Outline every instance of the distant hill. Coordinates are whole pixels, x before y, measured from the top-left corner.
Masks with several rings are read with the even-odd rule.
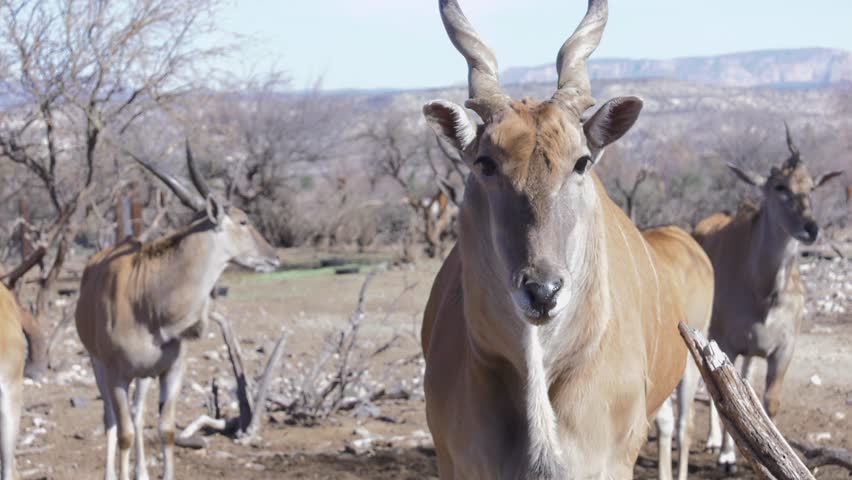
[[[599,59],[590,61],[589,66],[592,79],[630,80],[653,78],[662,78],[689,82],[723,86],[744,87],[763,86],[777,88],[810,88],[841,84],[852,84],[852,52],[819,48],[756,51],[704,57],[689,57],[664,60],[644,59]],[[507,69],[501,79],[504,84],[553,83],[557,80],[554,64],[533,67],[519,67]]]

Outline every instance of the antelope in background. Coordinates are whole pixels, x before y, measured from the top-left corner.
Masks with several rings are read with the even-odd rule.
[[[471,119],[463,107],[440,99],[424,105],[424,116],[439,138],[458,151],[471,170],[459,214],[460,238],[436,277],[424,315],[421,340],[427,367],[424,380],[428,424],[434,439],[441,478],[492,479],[629,478],[652,419],[682,377],[688,355],[676,329],[679,321],[706,326],[712,309],[712,266],[698,244],[686,233],[672,226],[642,234],[608,196],[593,170],[605,147],[625,134],[636,120],[643,103],[636,97],[618,97],[607,102],[584,123],[580,117],[593,105],[586,61],[599,42],[607,19],[607,1],[591,0],[584,18],[557,56],[558,89],[549,101],[512,101],[499,87],[496,58],[470,25],[455,0],[439,0],[440,13],[449,38],[469,64],[469,98],[465,105],[480,115],[482,125]]]
[[[174,423],[176,396],[180,389],[184,366],[185,349],[183,340],[197,338],[206,327],[211,289],[230,262],[258,270],[269,270],[280,265],[276,252],[253,226],[244,211],[223,205],[210,192],[197,171],[187,144],[187,159],[191,179],[204,200],[194,196],[174,178],[142,160],[135,159],[167,185],[184,204],[196,212],[190,224],[175,232],[145,244],[129,239],[96,254],[88,263],[84,271],[76,313],[76,324],[79,335],[90,355],[97,382],[104,404],[104,424],[107,441],[105,479],[115,479],[115,455],[118,442],[120,456],[119,479],[128,480],[130,448],[135,444],[136,480],[148,479],[144,451],[144,399],[152,377],[160,377],[160,413],[159,428],[162,446],[165,480],[174,480]],[[136,379],[132,418],[128,391],[130,383]]]
[[[14,457],[22,405],[23,373],[27,350],[26,343],[21,324],[21,313],[15,296],[0,283],[0,480],[15,480],[19,478]]]
[[[741,180],[760,189],[763,197],[759,206],[742,206],[734,217],[716,214],[701,221],[695,228],[694,236],[706,251],[714,266],[716,295],[714,300],[710,335],[733,362],[739,356],[744,356],[743,377],[748,379],[753,356],[766,358],[767,364],[764,407],[771,418],[778,414],[783,378],[792,358],[796,339],[801,325],[804,294],[797,263],[799,243],[812,244],[817,238],[819,230],[811,209],[810,193],[843,172],[834,170],[812,180],[787,127],[786,136],[790,156],[779,168],[773,167],[768,178],[733,165],[727,165]],[[723,437],[717,412],[711,401],[711,428],[706,447],[712,450],[721,448],[719,463],[728,471],[735,470],[736,450],[730,434]]]

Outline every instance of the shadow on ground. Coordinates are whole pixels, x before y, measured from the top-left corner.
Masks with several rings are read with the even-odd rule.
[[[417,448],[418,449],[380,451],[368,456],[357,456],[349,454],[285,455],[276,455],[263,460],[263,464],[267,472],[276,478],[299,479],[331,479],[350,480],[354,479],[397,480],[415,480],[437,478],[437,468],[434,450]]]

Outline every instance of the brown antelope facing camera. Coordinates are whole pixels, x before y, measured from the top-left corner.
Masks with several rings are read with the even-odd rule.
[[[22,404],[23,374],[27,351],[26,341],[23,333],[21,321],[21,313],[15,296],[0,283],[0,480],[17,480],[19,476],[16,467],[14,455],[19,427]]]
[[[693,234],[711,258],[715,272],[715,296],[710,331],[710,336],[732,361],[743,355],[743,378],[749,378],[752,357],[764,357],[767,361],[764,407],[771,418],[778,414],[783,379],[792,358],[796,339],[800,329],[804,299],[804,289],[800,278],[797,260],[799,243],[812,244],[817,238],[819,229],[811,208],[811,192],[842,173],[838,171],[827,173],[816,178],[811,178],[787,127],[786,134],[790,156],[779,168],[773,167],[767,178],[734,165],[727,165],[740,180],[760,189],[763,198],[759,206],[744,206],[733,217],[718,213],[698,223]],[[718,414],[711,402],[711,428],[707,443],[708,450],[721,449],[719,463],[727,470],[735,470],[736,450],[730,435],[722,435]]]
[[[608,196],[593,170],[606,147],[627,132],[637,118],[643,102],[634,96],[610,99],[584,122],[581,116],[593,105],[586,61],[599,42],[608,16],[606,0],[591,0],[580,26],[561,48],[557,58],[558,90],[546,101],[511,100],[498,85],[496,58],[470,25],[455,0],[439,0],[440,14],[450,39],[469,67],[469,100],[464,104],[478,114],[483,123],[474,122],[463,107],[440,99],[424,105],[425,118],[440,138],[457,149],[471,170],[459,214],[460,237],[437,276],[423,317],[422,346],[426,362],[425,384],[427,418],[434,440],[442,479],[518,479],[629,478],[652,419],[683,375],[688,354],[676,328],[679,320],[698,326],[707,323],[712,309],[712,266],[698,244],[685,232],[669,226],[642,234]]]
[[[167,185],[184,204],[197,212],[190,224],[175,232],[145,244],[129,239],[95,255],[85,267],[76,313],[76,324],[79,335],[90,355],[97,382],[104,404],[104,424],[107,441],[105,479],[115,479],[115,454],[117,444],[120,458],[118,479],[129,479],[130,447],[135,444],[135,479],[148,479],[144,450],[144,400],[151,378],[158,377],[160,384],[160,413],[159,428],[163,452],[164,480],[174,480],[175,407],[184,369],[185,346],[183,340],[196,338],[203,332],[207,323],[211,289],[230,262],[252,269],[269,270],[280,265],[276,252],[253,226],[244,211],[223,205],[209,190],[197,171],[187,145],[187,159],[191,178],[201,197],[196,197],[173,177],[140,159],[135,159]],[[136,386],[132,413],[128,389],[135,378]]]

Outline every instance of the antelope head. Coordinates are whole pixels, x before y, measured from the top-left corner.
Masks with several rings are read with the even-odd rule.
[[[818,238],[819,228],[813,216],[811,205],[811,193],[835,177],[841,175],[844,171],[834,171],[812,178],[803,162],[798,148],[794,143],[788,126],[785,122],[786,138],[790,156],[780,167],[772,167],[768,178],[749,170],[730,164],[728,166],[740,180],[761,189],[764,199],[765,211],[772,223],[778,225],[790,236],[806,244],[812,244]]]
[[[167,185],[182,203],[196,213],[196,218],[206,219],[206,228],[213,232],[213,237],[223,252],[228,261],[256,271],[272,271],[280,265],[277,252],[254,227],[246,213],[238,208],[225,204],[212,193],[197,169],[188,140],[186,146],[186,156],[190,178],[199,195],[195,195],[174,177],[146,161],[136,157],[134,159]]]
[[[440,13],[450,40],[467,61],[469,76],[469,98],[464,105],[478,114],[482,122],[475,122],[462,106],[443,100],[430,101],[423,108],[425,117],[440,139],[457,150],[472,172],[467,185],[462,217],[462,241],[470,232],[477,237],[476,248],[488,250],[487,255],[494,260],[493,274],[506,291],[523,319],[535,325],[547,323],[570,305],[579,302],[579,287],[584,275],[583,265],[594,252],[588,246],[594,235],[591,225],[600,214],[600,204],[592,170],[601,157],[605,147],[625,134],[637,119],[643,103],[637,97],[619,97],[606,102],[587,120],[582,120],[584,114],[593,104],[586,62],[599,43],[607,20],[607,0],[589,0],[587,12],[577,28],[562,46],[557,55],[558,88],[551,98],[545,101],[511,100],[499,86],[496,58],[469,23],[455,0],[439,0]]]

